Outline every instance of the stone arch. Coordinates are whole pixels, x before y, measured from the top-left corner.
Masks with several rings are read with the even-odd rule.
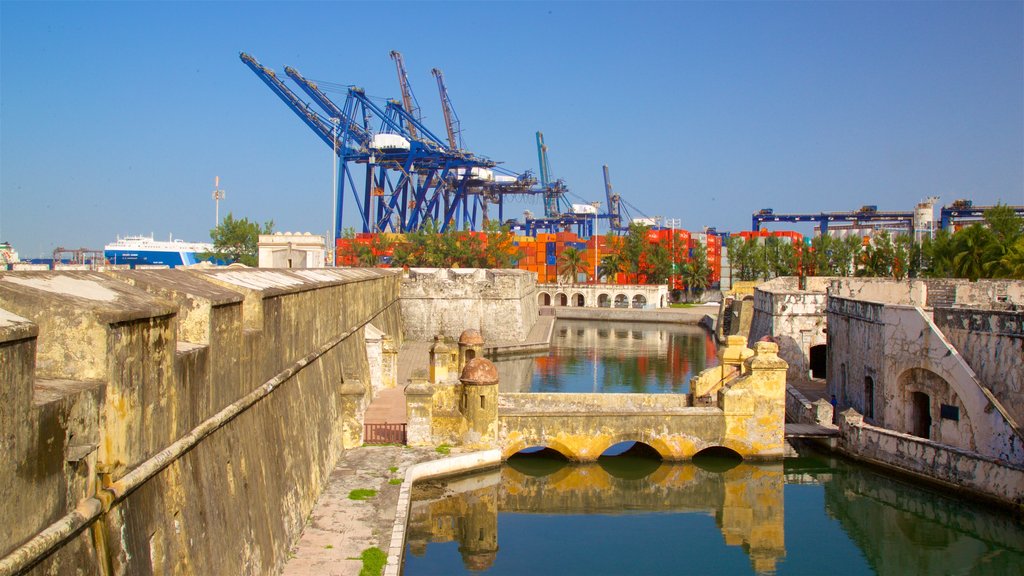
[[[693,455],[694,457],[701,456],[728,456],[743,459],[743,455],[741,453],[730,447],[721,445],[711,445],[700,450]]]
[[[568,296],[564,293],[557,293],[555,297],[555,301],[557,306],[563,307],[568,306]]]
[[[614,308],[628,308],[629,304],[629,299],[627,295],[619,293],[615,295],[614,302]]]
[[[502,459],[503,461],[522,450],[537,446],[544,447],[556,451],[568,460],[572,462],[576,462],[580,461],[580,456],[575,450],[556,439],[537,439],[533,440],[518,440],[502,447]]]
[[[632,308],[638,309],[646,307],[647,302],[647,298],[642,294],[635,294],[632,299]]]
[[[581,307],[585,306],[585,299],[582,293],[576,293],[572,294],[571,301],[571,306],[576,307]]]
[[[546,292],[538,292],[538,306],[551,306],[551,296]]]
[[[976,450],[984,454],[999,457],[992,446],[978,446],[979,440],[994,438],[994,421],[999,415],[987,412],[988,400],[981,389],[964,391],[959,383],[939,367],[937,371],[919,365],[905,366],[898,373],[896,390],[889,394],[896,402],[884,402],[885,416],[884,425],[904,433],[915,435],[915,426],[921,424],[916,419],[926,422],[928,417],[929,439],[968,450]],[[940,407],[944,404],[958,408],[958,419],[954,421],[941,418]],[[915,393],[927,395],[928,411],[925,415],[919,410],[915,411]],[[903,414],[892,414],[892,403],[903,409]],[[924,402],[919,395],[917,402]]]
[[[652,437],[636,432],[623,432],[625,433],[616,434],[593,446],[597,455],[601,455],[610,448],[618,444],[625,442],[636,442],[644,444],[656,451],[663,461],[679,459],[678,455],[674,454],[671,445],[661,438],[656,436]]]
[[[611,307],[611,298],[609,294],[605,293],[600,293],[597,300],[598,307],[606,308]]]
[[[811,377],[817,379],[827,379],[826,371],[828,350],[826,343],[810,346],[809,353],[808,365]]]

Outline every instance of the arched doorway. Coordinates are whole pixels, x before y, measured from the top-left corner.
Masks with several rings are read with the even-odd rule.
[[[647,301],[646,297],[642,295],[638,294],[633,297],[632,303],[632,307],[638,309],[646,307]]]
[[[609,294],[603,293],[598,296],[598,307],[607,308],[611,306],[611,300]]]
[[[614,305],[615,308],[629,308],[629,300],[627,296],[623,294],[619,294],[615,296]]]
[[[538,305],[543,306],[551,306],[551,296],[547,293],[541,291],[538,295]]]
[[[917,391],[912,393],[911,398],[911,409],[912,427],[911,434],[923,438],[930,438],[932,420],[930,410],[930,399],[929,395],[923,392]]]
[[[821,344],[810,347],[809,355],[809,366],[811,377],[817,379],[826,379],[827,351],[827,345]]]
[[[571,302],[572,306],[577,307],[581,307],[585,306],[585,302],[584,297],[581,293],[577,293],[572,296]]]
[[[567,306],[568,304],[568,299],[567,295],[563,293],[559,293],[556,297],[557,299],[557,305],[560,306]]]

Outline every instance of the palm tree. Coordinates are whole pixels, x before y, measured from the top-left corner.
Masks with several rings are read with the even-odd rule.
[[[583,254],[575,248],[570,247],[563,250],[562,254],[558,257],[558,272],[559,278],[571,283],[575,283],[579,276],[580,272],[584,271]]]
[[[953,271],[956,277],[967,278],[973,281],[984,276],[986,263],[992,260],[993,247],[998,248],[998,244],[993,241],[991,232],[979,224],[974,224],[954,234],[955,254],[953,258]]]
[[[599,277],[607,277],[616,275],[624,270],[624,263],[620,254],[616,252],[612,252],[602,257],[599,266]]]
[[[684,264],[681,271],[682,279],[687,287],[687,301],[691,300],[693,290],[702,291],[710,285],[710,279],[711,271],[707,259],[706,250],[701,244],[697,244],[693,249],[692,257],[688,263]]]

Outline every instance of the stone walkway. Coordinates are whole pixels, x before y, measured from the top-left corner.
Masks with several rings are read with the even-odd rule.
[[[375,446],[352,449],[345,452],[335,470],[331,473],[326,490],[322,493],[299,540],[290,551],[289,559],[283,570],[284,576],[357,576],[362,566],[361,553],[368,548],[377,547],[386,553],[389,547],[399,493],[400,485],[389,483],[393,479],[403,479],[407,468],[416,463],[442,457],[432,448],[412,448],[397,446]],[[353,500],[348,497],[351,490],[369,489],[378,491],[374,497],[363,500]]]
[[[390,543],[400,486],[408,467],[414,464],[443,457],[433,448],[413,448],[397,446],[367,446],[346,451],[330,475],[326,489],[320,496],[298,542],[294,545],[283,571],[283,576],[357,576],[362,566],[360,555],[366,548],[377,547],[386,553]],[[399,351],[397,378],[399,386],[379,392],[367,408],[365,423],[405,423],[406,419],[404,387],[411,377],[428,377],[429,350],[433,343],[406,341]],[[500,346],[542,343],[548,338],[554,317],[540,317],[524,343],[495,343]],[[358,489],[378,490],[375,497],[364,500],[350,500],[349,492]]]

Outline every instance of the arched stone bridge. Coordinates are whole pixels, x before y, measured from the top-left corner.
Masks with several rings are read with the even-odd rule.
[[[408,442],[412,445],[434,445],[448,443],[474,449],[501,448],[504,459],[524,449],[539,446],[554,449],[574,462],[594,461],[609,448],[621,442],[641,442],[654,448],[664,460],[687,460],[706,448],[725,447],[748,459],[774,459],[784,457],[786,362],[779,358],[777,344],[758,341],[755,352],[738,343],[721,351],[722,366],[706,370],[691,380],[691,394],[624,394],[498,393],[497,369],[488,360],[478,357],[466,362],[458,384],[430,384],[426,381],[407,385]],[[432,355],[432,365],[440,366],[450,354]]]
[[[595,460],[610,447],[622,442],[636,441],[649,445],[665,460],[687,460],[704,449],[716,447],[728,448],[749,459],[781,458],[783,452],[784,412],[773,418],[764,409],[769,407],[762,402],[760,407],[748,402],[725,401],[728,411],[719,406],[698,407],[689,405],[689,396],[673,394],[553,394],[523,393],[498,395],[499,444],[504,458],[530,447],[543,446],[557,451],[572,461],[586,462]]]

